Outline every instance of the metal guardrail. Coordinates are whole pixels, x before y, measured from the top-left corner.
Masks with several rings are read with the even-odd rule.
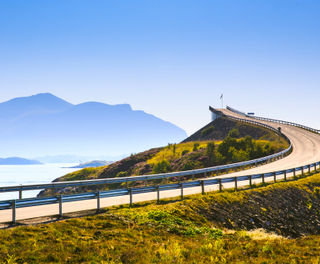
[[[265,157],[247,161],[230,164],[191,170],[167,173],[156,174],[125,177],[112,178],[93,180],[70,181],[45,183],[11,186],[0,186],[0,193],[19,191],[19,199],[22,199],[22,191],[38,190],[51,189],[56,189],[70,187],[78,187],[100,185],[119,183],[125,183],[139,181],[145,181],[166,179],[173,178],[182,178],[188,176],[193,176],[203,174],[205,178],[209,172],[210,173],[226,170],[235,169],[252,165],[256,165],[283,157],[289,153],[292,149],[291,143],[287,136],[283,134],[276,129],[272,127],[262,123],[256,121],[238,118],[229,116],[225,116],[225,117],[236,121],[248,123],[266,128],[278,134],[286,139],[289,144],[288,148],[282,151]]]
[[[256,116],[247,115],[246,113],[240,111],[235,109],[228,106],[226,108],[231,111],[235,113],[239,114],[252,119],[255,119],[263,121],[272,122],[282,124],[289,125],[307,130],[313,132],[320,134],[320,130],[316,129],[306,126],[292,122],[285,121],[276,119],[267,118]]]
[[[288,173],[293,173],[293,177],[297,177],[296,173],[300,171],[303,176],[306,168],[310,174],[312,170],[317,173],[317,166],[320,167],[320,161],[311,164],[295,168],[284,170],[267,173],[225,178],[220,178],[177,183],[155,186],[151,186],[139,188],[130,188],[104,191],[92,192],[77,194],[51,197],[37,198],[31,198],[16,200],[0,201],[0,210],[8,209],[12,209],[12,222],[16,223],[16,209],[21,208],[35,206],[55,204],[59,204],[59,216],[62,217],[63,213],[63,203],[70,202],[97,199],[97,210],[100,211],[100,199],[103,198],[128,195],[129,197],[129,204],[133,205],[133,195],[137,194],[155,192],[157,193],[157,201],[160,202],[160,192],[163,191],[181,189],[181,199],[183,199],[183,190],[186,188],[201,187],[203,195],[205,192],[205,186],[219,185],[219,190],[222,191],[223,183],[234,183],[234,187],[237,191],[239,181],[247,181],[251,189],[253,185],[252,180],[261,179],[261,183],[265,183],[266,179],[272,177],[274,182],[277,182],[277,176],[282,175],[286,182]]]
[[[227,109],[231,111],[240,115],[242,115],[248,117],[248,115],[247,114],[243,112],[233,108],[229,106],[226,106],[226,110]]]

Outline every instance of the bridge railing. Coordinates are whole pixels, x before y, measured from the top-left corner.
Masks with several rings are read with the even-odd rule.
[[[227,106],[226,108],[231,111],[238,114],[245,116],[249,118],[263,121],[272,122],[281,124],[290,125],[292,126],[301,128],[312,132],[319,133],[320,133],[320,131],[319,129],[315,129],[310,127],[299,124],[298,123],[290,122],[282,120],[268,118],[256,116],[247,115],[246,113],[239,111],[231,107]]]
[[[247,114],[243,112],[233,108],[229,106],[226,106],[226,110],[227,109],[231,111],[240,115],[242,115],[248,117],[248,115]]]
[[[83,193],[77,194],[63,195],[39,198],[31,198],[15,200],[0,201],[0,210],[11,209],[12,211],[12,222],[16,223],[16,209],[21,208],[44,205],[55,204],[59,204],[59,210],[57,213],[61,218],[63,215],[63,203],[96,199],[97,203],[97,210],[100,211],[100,202],[101,198],[105,198],[125,196],[130,197],[128,202],[131,206],[133,203],[133,198],[135,194],[149,193],[153,192],[157,194],[157,201],[160,201],[160,191],[176,190],[180,190],[181,199],[183,199],[184,193],[184,188],[201,187],[202,194],[205,194],[205,186],[217,186],[221,192],[224,184],[227,183],[233,183],[235,190],[237,190],[240,182],[247,181],[251,189],[257,180],[261,180],[263,184],[270,181],[277,182],[280,175],[285,182],[289,177],[290,172],[293,177],[297,177],[297,172],[301,172],[302,176],[306,173],[317,172],[320,166],[320,161],[311,164],[290,169],[277,171],[261,174],[255,174],[236,177],[220,178],[207,179],[162,185],[158,185],[138,188],[128,188],[113,190]]]

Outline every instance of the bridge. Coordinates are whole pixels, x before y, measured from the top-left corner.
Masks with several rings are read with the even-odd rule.
[[[284,137],[290,143],[287,150],[259,159],[232,164],[194,170],[178,172],[118,178],[51,183],[0,187],[0,192],[19,192],[19,199],[13,200],[0,201],[0,222],[15,222],[20,220],[44,216],[58,215],[62,217],[64,213],[95,209],[99,210],[103,207],[146,201],[179,196],[183,199],[184,195],[202,193],[229,188],[237,188],[265,182],[275,182],[306,173],[320,171],[320,131],[312,128],[290,122],[266,118],[251,116],[230,107],[226,109],[216,109],[209,107],[216,117],[223,116],[229,119],[253,124],[273,131]],[[112,190],[46,197],[23,198],[23,191],[32,190],[55,189],[70,187],[89,186],[101,186],[114,183],[129,183],[135,181],[144,181],[146,186],[139,188],[125,188]],[[169,179],[174,177],[181,180],[177,183],[158,185],[148,184],[157,179]],[[212,173],[224,172],[224,175],[212,177]],[[235,172],[227,173],[230,170],[242,170]],[[241,169],[251,167],[245,171]]]

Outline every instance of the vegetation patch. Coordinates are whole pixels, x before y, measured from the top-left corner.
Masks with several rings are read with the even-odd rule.
[[[95,168],[86,168],[66,175],[54,181],[66,181],[92,179],[121,177],[125,177],[133,175],[142,175],[164,173],[176,171],[183,171],[244,161],[258,158],[273,154],[280,151],[287,146],[280,141],[275,141],[271,142],[264,140],[254,140],[249,136],[242,138],[235,138],[239,135],[237,130],[231,130],[229,135],[222,141],[212,141],[190,142],[178,144],[170,144],[166,147],[154,149],[133,155],[116,163],[107,166]],[[55,190],[47,190],[40,193],[40,196],[92,191],[102,190],[101,187],[93,186],[85,186],[87,187],[66,188]],[[124,183],[117,183],[102,187],[104,189],[108,189],[123,188]],[[141,187],[145,183],[137,181],[130,183],[130,187]],[[162,184],[165,180],[156,180],[148,184]],[[174,182],[178,180],[174,178],[169,181]]]
[[[319,174],[293,182],[279,183],[257,189],[235,192],[211,193],[186,197],[185,201],[175,202],[171,199],[163,201],[161,205],[156,205],[150,202],[138,204],[131,208],[124,206],[109,208],[106,212],[97,215],[32,226],[22,226],[0,231],[0,259],[5,263],[164,263],[318,263],[320,255],[319,250],[320,245],[319,226],[319,201],[320,179]],[[253,224],[250,217],[263,228],[257,229],[258,224]],[[292,239],[283,238],[289,234]],[[269,233],[264,230],[274,231]],[[269,225],[264,219],[268,219]]]

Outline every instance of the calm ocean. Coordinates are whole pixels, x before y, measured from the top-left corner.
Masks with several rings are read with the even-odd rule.
[[[64,164],[52,164],[30,165],[0,165],[0,186],[7,186],[25,184],[44,183],[48,183],[59,177],[71,172],[75,171],[80,169],[68,168],[62,168],[77,165],[73,163],[71,164],[62,163]],[[0,200],[14,199],[18,199],[18,192],[14,192],[10,193],[0,193]],[[40,191],[28,191],[23,193],[23,198],[27,198],[36,196]]]

